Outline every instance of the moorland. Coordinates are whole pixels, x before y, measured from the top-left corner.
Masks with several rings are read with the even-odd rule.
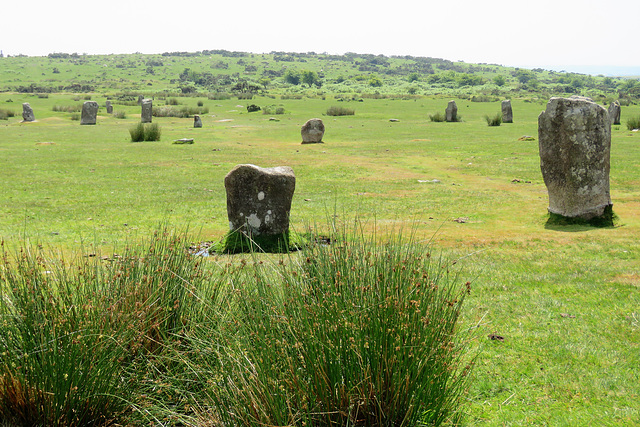
[[[385,250],[405,253],[404,235],[421,255],[409,257],[416,272],[426,252],[434,259],[429,274],[455,289],[470,281],[470,292],[449,317],[464,338],[457,342],[462,367],[474,357],[475,366],[455,405],[464,415],[463,425],[634,425],[640,423],[640,266],[640,136],[626,123],[640,117],[638,80],[455,62],[442,59],[351,54],[343,55],[206,51],[101,56],[57,53],[44,57],[0,57],[0,235],[5,253],[2,272],[3,324],[0,382],[0,419],[17,420],[10,410],[19,406],[25,414],[50,405],[59,425],[64,425],[97,394],[121,396],[116,402],[99,400],[93,404],[114,410],[97,416],[106,423],[233,425],[218,408],[278,408],[290,418],[260,418],[271,425],[303,425],[302,407],[314,405],[294,393],[297,383],[280,372],[253,372],[238,360],[261,342],[264,360],[284,360],[300,351],[295,339],[291,349],[269,351],[286,341],[250,326],[272,322],[273,331],[283,327],[276,318],[292,319],[310,307],[281,314],[294,303],[262,283],[281,281],[296,296],[296,268],[310,276],[304,259],[321,259],[325,274],[335,279],[332,261],[344,260],[342,275],[355,268],[354,287],[366,288],[367,266],[354,261],[383,250],[385,239],[395,242]],[[617,99],[622,103],[622,124],[612,126],[611,196],[617,220],[614,227],[548,225],[546,189],[540,173],[537,140],[537,118],[551,96],[586,95],[604,106]],[[348,256],[338,250],[327,255],[317,248],[287,255],[217,255],[199,259],[183,254],[174,259],[175,248],[222,239],[228,229],[223,178],[235,165],[292,166],[297,180],[290,220],[293,228],[330,234],[333,226],[364,246]],[[139,95],[153,99],[160,140],[132,143],[129,130],[140,121]],[[108,346],[102,337],[107,335],[104,316],[82,323],[101,310],[130,312],[134,317],[106,322],[129,344]],[[311,117],[323,118],[326,129],[323,144],[300,145],[300,127]],[[87,380],[79,359],[119,373],[119,379],[93,373],[91,385],[102,391],[79,390]],[[489,127],[486,118],[499,112],[502,99],[511,99],[515,122]],[[312,335],[320,320],[307,318],[287,325],[287,338]],[[90,99],[100,104],[96,126],[79,126],[80,105]],[[431,120],[453,98],[463,119],[455,124]],[[363,339],[359,357],[368,353],[370,335],[342,331],[344,341]],[[427,410],[417,418],[434,423],[455,421],[454,410],[436,417]],[[20,122],[24,101],[34,109],[36,122]],[[26,319],[36,301],[41,312],[59,316]],[[48,362],[41,356],[53,341],[59,353]],[[413,281],[413,277],[395,276],[384,279],[395,286]],[[96,334],[79,333],[78,325],[99,324]],[[326,353],[301,340],[306,356]],[[97,362],[89,356],[98,347],[110,355]],[[396,359],[380,335],[380,354]],[[143,332],[132,337],[124,324],[135,324]],[[106,292],[109,283],[121,285],[119,296]],[[193,129],[193,114],[200,114],[204,128]],[[171,144],[179,138],[194,138],[192,146]],[[260,374],[280,380],[254,385]],[[75,306],[76,328],[65,321]],[[348,372],[362,375],[360,358]],[[115,114],[106,114],[105,100],[111,100]],[[353,304],[366,298],[352,289]],[[407,384],[418,374],[407,368]],[[211,304],[195,305],[189,295]],[[348,115],[329,115],[330,110],[347,111]],[[73,394],[77,406],[64,406]],[[359,406],[347,397],[346,409]],[[68,297],[52,304],[51,295]],[[94,296],[108,293],[110,302]],[[296,301],[306,301],[304,288]],[[395,272],[396,264],[380,264]],[[248,105],[261,107],[249,114]]]

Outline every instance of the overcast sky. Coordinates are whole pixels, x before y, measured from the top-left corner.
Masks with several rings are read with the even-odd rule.
[[[640,67],[640,58],[637,48],[640,31],[637,24],[640,8],[640,0],[537,0],[533,1],[511,0],[398,0],[389,2],[336,0],[309,1],[277,0],[192,0],[188,1],[114,0],[100,1],[80,0],[32,0],[4,2],[0,10],[0,49],[7,55],[43,56],[53,52],[100,54],[141,52],[150,53],[220,49],[259,53],[276,51],[342,54],[346,52],[392,55],[428,56],[474,63],[495,63],[500,65],[561,70],[579,66],[591,66],[603,73],[611,67]]]

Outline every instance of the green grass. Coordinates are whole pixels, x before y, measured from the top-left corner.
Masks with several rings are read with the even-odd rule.
[[[537,135],[537,117],[547,101],[537,102],[533,96],[511,99],[518,122],[508,126],[488,127],[483,116],[500,109],[500,101],[481,103],[455,99],[465,121],[451,125],[429,121],[429,112],[444,110],[450,97],[386,98],[346,102],[346,106],[357,106],[357,115],[325,117],[325,145],[299,146],[299,128],[311,117],[319,117],[337,102],[331,95],[274,100],[265,96],[251,100],[258,105],[281,105],[288,112],[275,122],[262,115],[246,114],[246,102],[231,98],[207,102],[211,113],[203,118],[205,127],[194,131],[191,119],[155,118],[163,131],[163,141],[131,145],[127,130],[139,120],[139,106],[117,105],[128,117],[118,120],[100,111],[96,127],[81,126],[67,118],[69,113],[52,111],[52,105],[73,105],[73,95],[51,94],[47,100],[29,94],[1,93],[0,102],[10,109],[29,101],[39,121],[21,124],[19,116],[0,122],[0,149],[3,174],[0,181],[0,237],[13,246],[26,241],[73,254],[81,243],[88,251],[109,253],[126,242],[135,242],[153,233],[158,223],[191,224],[193,242],[218,240],[228,232],[223,178],[236,164],[251,163],[265,167],[290,165],[298,178],[290,218],[296,231],[335,215],[337,221],[348,221],[354,212],[376,220],[363,226],[366,232],[416,223],[417,233],[463,265],[472,279],[472,292],[465,301],[460,321],[474,332],[470,353],[479,352],[465,408],[470,425],[582,425],[598,420],[604,425],[627,426],[640,422],[636,401],[640,398],[640,314],[639,308],[640,208],[639,135],[621,127],[612,129],[611,197],[618,220],[615,227],[597,228],[584,225],[547,225],[547,194],[540,172],[537,142],[517,141],[523,135]],[[166,395],[189,396],[176,378]],[[621,107],[625,117],[640,116],[640,106]],[[206,265],[233,263],[236,258],[210,257]],[[194,145],[172,145],[169,140],[194,137]],[[182,104],[196,107],[198,98],[183,98]],[[492,332],[506,338],[503,342],[487,339]],[[96,93],[91,97],[102,105],[106,97]]]

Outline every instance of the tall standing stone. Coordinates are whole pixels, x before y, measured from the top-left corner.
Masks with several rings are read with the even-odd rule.
[[[616,101],[611,102],[609,106],[608,111],[612,126],[613,125],[620,125],[621,113],[621,106],[618,100],[614,100]]]
[[[151,123],[152,121],[152,100],[150,99],[146,99],[146,98],[142,100],[141,107],[141,122],[144,123]]]
[[[302,144],[314,143],[323,143],[322,139],[325,131],[325,127],[321,119],[315,118],[309,120],[301,127]]]
[[[95,125],[97,120],[97,114],[99,107],[97,101],[85,101],[83,104],[81,116],[81,120],[80,125]]]
[[[449,102],[445,111],[445,118],[447,122],[455,122],[458,120],[457,115],[457,106],[454,100],[449,101]]]
[[[586,97],[574,96],[570,98],[553,97],[548,103],[545,111],[540,114],[538,119],[539,147],[542,174],[549,194],[549,212],[568,218],[588,221],[612,215],[609,182],[611,134],[611,124],[607,110]]]
[[[108,114],[112,114],[113,112],[113,107],[110,100],[106,100],[106,110]]]
[[[137,104],[140,105],[141,105],[144,98],[143,95],[138,95]]]
[[[194,128],[202,128],[203,126],[202,121],[199,115],[194,115]]]
[[[513,116],[511,102],[510,100],[504,100],[501,102],[502,122],[505,123],[513,123]]]
[[[289,217],[293,195],[295,188],[295,176],[292,168],[285,166],[270,168],[263,168],[249,164],[243,164],[235,167],[226,175],[224,182],[227,195],[227,210],[230,228],[233,231],[240,230],[251,236],[272,236],[281,235],[289,230]]]
[[[30,105],[29,103],[24,103],[22,104],[23,108],[23,114],[22,112],[23,121],[25,122],[31,122],[35,121],[35,116],[33,110]]]

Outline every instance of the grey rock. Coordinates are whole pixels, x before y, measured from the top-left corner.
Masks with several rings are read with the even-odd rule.
[[[35,121],[35,116],[33,110],[30,105],[29,103],[24,103],[22,104],[23,108],[23,114],[22,112],[23,121],[25,122],[31,122]]]
[[[113,112],[113,107],[110,100],[107,100],[106,103],[106,110],[108,114],[112,114]]]
[[[141,105],[141,122],[144,123],[151,123],[152,121],[152,100],[150,99],[146,99],[146,98],[142,100]]]
[[[501,102],[501,106],[502,118],[503,123],[513,123],[513,116],[511,102],[510,100],[504,100]]]
[[[269,168],[263,168],[249,164],[242,164],[235,167],[227,174],[224,180],[227,197],[227,208],[230,230],[240,230],[250,235],[279,235],[289,230],[289,217],[295,186],[295,176],[292,168],[285,166]]]
[[[451,100],[448,104],[445,111],[445,120],[448,122],[455,122],[458,120],[457,117],[457,106],[455,102],[456,101]]]
[[[538,123],[540,163],[543,177],[549,196],[549,212],[569,218],[588,220],[603,216],[607,208],[612,206],[610,197],[609,176],[610,166],[611,124],[607,110],[586,97],[574,96],[570,98],[552,97],[547,105],[546,110],[539,115]]]
[[[203,126],[202,121],[199,115],[194,115],[194,128],[202,128]]]
[[[618,100],[612,102],[609,106],[608,111],[612,126],[613,125],[620,125],[621,113],[621,106]]]
[[[317,118],[313,118],[308,120],[301,128],[302,144],[313,143],[323,143],[322,139],[325,131],[325,127],[321,119]]]
[[[80,125],[95,125],[97,120],[97,114],[99,107],[97,101],[84,101],[81,114],[81,120]]]

